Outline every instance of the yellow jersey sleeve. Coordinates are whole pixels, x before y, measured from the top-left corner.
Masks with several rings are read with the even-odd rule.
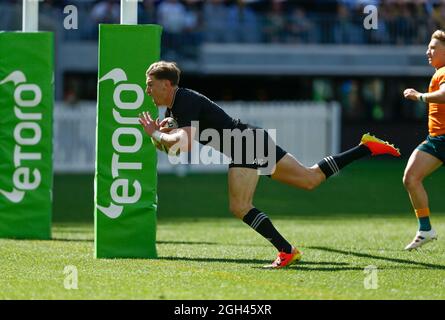
[[[445,104],[433,103],[429,103],[428,119],[429,135],[434,136],[445,135]],[[445,66],[436,71],[431,80],[428,92],[430,93],[439,90],[441,84],[445,83]]]

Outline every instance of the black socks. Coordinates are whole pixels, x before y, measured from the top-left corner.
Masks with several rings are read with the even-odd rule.
[[[367,156],[371,155],[371,150],[363,144],[358,146],[337,155],[327,157],[322,160],[318,163],[319,168],[320,168],[327,178],[334,174],[338,173],[342,168],[356,160]]]
[[[270,220],[267,215],[255,208],[253,208],[244,216],[243,221],[272,243],[276,247],[278,251],[282,251],[287,253],[291,253],[292,249],[291,244],[284,239],[281,235],[275,228]]]

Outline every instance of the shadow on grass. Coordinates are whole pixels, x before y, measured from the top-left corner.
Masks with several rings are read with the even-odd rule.
[[[231,263],[253,264],[263,264],[270,263],[270,260],[248,259],[238,259],[216,258],[207,258],[185,257],[178,257],[172,256],[170,257],[158,257],[159,260],[180,261],[201,262],[210,262]]]
[[[328,272],[351,271],[364,271],[363,267],[356,266],[352,266],[336,267],[338,266],[328,267],[323,266],[321,267],[317,267],[305,266],[309,264],[316,265],[320,263],[314,262],[300,262],[291,266],[281,269],[280,268],[281,272],[300,272],[309,271]],[[386,267],[379,267],[379,270],[397,270],[401,267],[392,266],[388,266]],[[420,267],[414,266],[412,267],[406,267],[403,269],[424,269]],[[271,270],[275,269],[269,269],[261,267],[252,267],[256,269]],[[330,263],[325,263],[328,264]],[[349,264],[344,264],[347,265]]]
[[[260,265],[270,264],[272,260],[250,259],[239,259],[217,258],[211,258],[205,257],[207,258],[187,257],[177,257],[172,256],[168,257],[159,257],[158,260],[181,261],[204,262],[215,262],[228,263],[251,264],[262,264]],[[299,266],[304,265],[322,265],[343,266],[348,265],[348,263],[340,262],[334,262],[316,261],[318,262],[303,261],[298,264]],[[358,270],[363,270],[363,268],[358,268]],[[313,268],[317,271],[318,269]]]
[[[191,241],[156,241],[157,244],[174,244],[195,245],[217,245],[220,243],[212,242]],[[94,242],[94,239],[77,239],[71,238],[55,237],[51,239],[51,241],[70,242]]]
[[[318,250],[330,252],[338,253],[346,255],[352,255],[358,257],[375,259],[404,264],[411,265],[419,266],[428,268],[433,269],[445,270],[445,265],[432,264],[403,259],[393,258],[362,253],[350,251],[347,251],[325,247],[311,246],[307,248]]]
[[[362,271],[363,273],[364,268],[360,266],[351,266],[347,263],[320,262],[316,262],[300,261],[300,262],[280,270],[285,271],[291,271],[295,272],[310,271],[327,272],[350,271]],[[379,271],[380,270],[400,269],[399,267],[393,266],[388,266],[384,267],[379,267]],[[423,268],[413,266],[415,267],[408,267],[404,269],[421,269]],[[271,270],[275,269],[265,269],[262,267],[252,267],[258,269]],[[319,267],[316,265],[322,265]]]
[[[305,267],[303,262],[302,262],[279,270],[282,272],[284,271],[289,272],[314,271],[325,272],[346,271],[363,271],[363,268],[359,267]],[[275,269],[259,267],[252,267],[256,269],[269,270],[275,270]]]
[[[341,262],[335,262],[317,261],[313,262],[309,261],[302,261],[297,264],[281,270],[294,272],[309,271],[329,272],[348,271],[363,271],[364,267],[352,266],[347,263]],[[252,266],[253,269],[272,270],[262,267],[271,263],[271,260],[249,259],[239,259],[217,258],[207,258],[185,257],[158,257],[159,260],[178,261],[203,262],[206,263],[216,262],[223,263],[229,263],[257,265],[258,266]],[[378,269],[400,269],[397,267],[382,267]],[[417,267],[413,267],[410,269],[420,269]]]
[[[220,245],[220,243],[212,242],[191,241],[173,241],[170,240],[166,241],[156,241],[157,244],[177,244],[194,245]]]

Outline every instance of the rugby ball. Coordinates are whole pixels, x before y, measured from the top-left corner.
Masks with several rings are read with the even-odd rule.
[[[178,124],[176,120],[175,119],[171,117],[168,117],[164,119],[164,120],[166,119],[167,121],[162,128],[169,128],[171,129],[178,128]]]
[[[178,128],[178,124],[176,120],[175,119],[171,117],[166,117],[168,118],[164,118],[168,121],[160,128],[165,129],[171,129],[169,130],[161,130],[164,132],[168,132],[174,129]],[[170,155],[174,155],[178,156],[180,152],[178,149],[176,153],[170,152],[169,148],[158,142],[152,138],[151,137],[152,142],[157,149],[164,152],[169,154]]]

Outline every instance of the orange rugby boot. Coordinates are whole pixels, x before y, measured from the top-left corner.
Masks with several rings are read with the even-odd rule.
[[[270,269],[277,269],[292,265],[293,264],[301,260],[302,254],[304,254],[297,249],[293,247],[291,253],[279,252],[278,255],[276,259],[272,264],[264,266],[263,268]]]
[[[369,134],[370,133],[367,133],[362,136],[360,144],[363,144],[369,148],[373,156],[385,154],[389,154],[396,157],[400,157],[400,153],[399,149],[394,147],[394,145],[390,144],[389,143]]]

